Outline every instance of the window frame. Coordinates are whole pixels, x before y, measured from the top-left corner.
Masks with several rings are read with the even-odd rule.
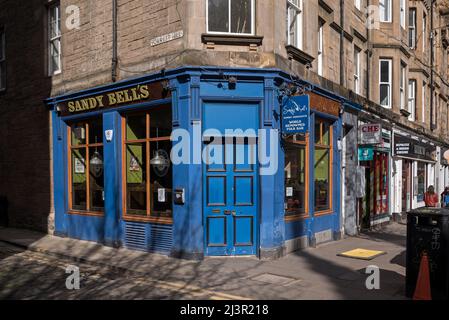
[[[362,4],[362,0],[354,0],[354,4],[355,8],[359,10],[360,12],[361,10]]]
[[[393,59],[391,58],[380,58],[379,61],[379,104],[383,107],[387,109],[391,109],[392,107],[392,77],[393,71],[392,73]],[[381,72],[382,66],[382,62],[388,62],[389,68],[389,81],[387,82],[382,82],[382,76]],[[382,93],[380,89],[382,85],[388,85],[388,105],[382,105],[381,97],[380,93]]]
[[[317,65],[317,72],[319,76],[323,76],[323,71],[324,65],[323,61],[324,51],[324,29],[325,21],[319,17],[318,22],[318,36]]]
[[[361,49],[356,46],[354,46],[354,59],[353,63],[354,67],[354,91],[356,94],[360,94],[360,77],[361,79],[360,70],[360,63]]]
[[[151,201],[151,177],[150,168],[151,142],[164,141],[171,141],[171,136],[157,137],[151,137],[150,116],[152,109],[142,111],[128,112],[121,115],[121,132],[122,170],[122,217],[124,221],[139,222],[146,222],[170,225],[173,225],[173,199],[172,202],[172,218],[152,216]],[[127,144],[135,144],[138,143],[145,143],[145,150],[146,158],[145,156],[146,179],[145,183],[146,187],[146,215],[135,215],[127,213],[127,167],[126,148]],[[127,140],[126,132],[127,118],[130,114],[131,116],[140,115],[145,116],[146,130],[146,135],[144,139]],[[156,108],[165,106],[170,109],[172,105],[159,105],[154,107]]]
[[[90,157],[89,148],[98,147],[102,147],[104,152],[104,146],[104,142],[98,143],[90,143],[89,138],[89,124],[93,119],[91,118],[89,119],[73,122],[67,125],[67,146],[68,176],[68,214],[76,215],[97,216],[104,216],[105,212],[105,208],[103,206],[103,211],[94,210],[90,210],[91,205],[90,202]],[[72,149],[85,149],[85,155],[86,187],[86,210],[73,209],[73,188],[72,157]],[[80,124],[84,124],[86,141],[85,144],[81,144],[74,146],[72,144],[72,125],[78,125]],[[102,124],[103,126],[103,119],[99,118]],[[104,169],[104,161],[103,163],[103,171]],[[104,153],[103,154],[104,159]]]
[[[400,80],[399,84],[400,98],[400,108],[401,110],[405,110],[406,108],[406,90],[405,86],[406,82],[406,71],[407,65],[401,61],[400,66]]]
[[[400,0],[400,23],[401,27],[405,30],[406,28],[406,1],[404,0]]]
[[[286,0],[287,4],[287,45],[291,45],[303,51],[303,0],[298,0],[299,6],[293,3],[292,4],[292,0]],[[290,33],[290,28],[291,20],[290,9],[296,10],[296,21],[295,36],[294,34],[297,46],[293,45],[291,40]]]
[[[383,23],[392,23],[392,1],[390,0],[380,0],[379,3],[379,21]],[[384,9],[383,8],[385,15],[382,15],[382,6]],[[387,15],[388,13],[388,17]]]
[[[329,121],[318,117],[315,121],[315,125],[318,121],[320,124],[320,139],[318,144],[315,141],[317,133],[315,131],[315,138],[313,142],[314,146],[313,150],[314,154],[314,164],[313,162],[314,178],[315,176],[315,168],[316,160],[315,156],[317,147],[321,149],[328,149],[329,153],[329,186],[328,190],[329,194],[329,208],[322,210],[317,210],[315,200],[316,202],[315,195],[313,203],[314,212],[314,216],[318,217],[331,214],[334,212],[333,203],[333,160],[334,156],[333,153],[334,151],[333,134],[334,125]],[[329,125],[329,145],[323,144],[323,124],[325,123]],[[315,190],[315,183],[313,187]],[[314,190],[314,196],[316,191]]]
[[[231,18],[232,14],[231,4],[232,0],[228,0],[228,28],[229,32],[214,31],[210,31],[209,28],[209,1],[211,0],[207,0],[205,1],[206,9],[205,7],[206,13],[206,33],[208,34],[223,35],[246,36],[254,36],[256,33],[256,22],[255,24],[256,16],[256,10],[255,6],[256,4],[255,0],[250,0],[251,2],[251,32],[249,33],[237,33],[231,32]]]
[[[304,179],[305,181],[304,192],[305,196],[304,203],[304,213],[299,213],[286,216],[286,209],[284,209],[284,221],[290,222],[308,218],[310,217],[309,198],[310,167],[309,165],[310,151],[310,134],[309,132],[305,134],[305,141],[298,141],[290,140],[292,141],[286,139],[286,144],[292,147],[299,146],[305,149],[305,175]],[[286,197],[285,190],[286,192],[285,180],[284,178],[284,203],[285,201]]]
[[[48,50],[48,76],[52,76],[60,74],[62,71],[62,54],[61,50],[62,46],[61,42],[62,34],[61,25],[62,27],[61,20],[61,7],[59,1],[58,2],[52,3],[47,7],[47,16],[48,33],[47,31],[48,42],[47,46]],[[52,51],[51,47],[53,42],[58,41],[58,53],[59,69],[53,71],[52,62]],[[52,38],[51,29],[52,31],[51,11],[57,7],[56,16],[56,28],[59,34]]]
[[[0,92],[2,92],[6,90],[6,82],[7,77],[6,62],[6,33],[4,25],[0,25],[0,47],[2,51],[1,53],[0,51]],[[4,79],[4,83],[3,83],[1,75],[3,70],[5,75]]]
[[[416,108],[417,104],[416,101],[416,93],[417,83],[416,79],[409,79],[408,84],[408,110],[410,114],[410,115],[408,119],[410,121],[416,121]]]
[[[417,10],[414,6],[413,8],[409,8],[409,24],[408,28],[409,32],[409,46],[412,50],[416,49],[417,45]],[[410,20],[413,16],[413,21],[412,19],[413,24],[410,24]]]
[[[422,106],[422,120],[421,118],[422,123],[425,123],[426,115],[426,109],[427,97],[426,93],[427,89],[427,84],[424,80],[422,83],[422,97],[421,95],[422,101],[421,100]]]
[[[427,36],[427,15],[424,11],[423,13],[422,22],[422,39],[423,37],[422,47],[423,53],[426,54],[427,44],[426,46]]]

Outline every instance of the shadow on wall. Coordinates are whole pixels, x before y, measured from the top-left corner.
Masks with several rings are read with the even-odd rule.
[[[47,233],[49,216],[51,211],[50,132],[49,112],[43,101],[51,95],[51,77],[48,77],[47,44],[45,25],[43,19],[46,15],[46,7],[39,1],[18,2],[10,0],[0,2],[0,23],[4,27],[6,40],[6,91],[0,92],[0,224],[43,231]]]

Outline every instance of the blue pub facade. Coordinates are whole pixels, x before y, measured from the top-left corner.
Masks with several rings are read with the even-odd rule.
[[[55,221],[55,235],[98,242],[106,245],[161,253],[177,257],[200,259],[205,256],[252,255],[262,258],[276,258],[300,248],[339,238],[341,233],[340,210],[342,115],[345,108],[356,108],[353,104],[330,92],[297,79],[279,70],[205,67],[183,67],[50,98],[46,101],[52,112]],[[308,88],[311,109],[308,134],[281,135],[281,105],[287,88]],[[264,130],[268,134],[238,137],[226,134],[227,129],[258,132]],[[204,155],[224,159],[223,163],[203,161]],[[260,161],[269,155],[277,155],[276,161]],[[182,161],[170,161],[170,153],[176,154]],[[191,142],[197,138],[199,147]],[[180,150],[183,144],[191,148]]]

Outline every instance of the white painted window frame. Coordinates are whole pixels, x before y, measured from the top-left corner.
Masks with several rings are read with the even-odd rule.
[[[416,109],[416,91],[417,83],[416,79],[409,79],[408,88],[408,110],[410,114],[409,118],[409,121],[415,121],[416,117],[415,111]]]
[[[426,96],[426,91],[427,85],[425,81],[423,81],[422,86],[422,119],[422,123],[425,123],[426,115],[426,101],[427,103]]]
[[[387,23],[391,23],[392,21],[392,0],[379,0],[379,14],[380,22]],[[388,16],[387,14],[388,12]]]
[[[209,0],[205,1],[206,6],[205,11],[206,9],[206,29],[208,34],[227,35],[255,35],[255,18],[256,20],[255,12],[256,12],[255,8],[255,4],[256,4],[255,0],[251,0],[251,32],[249,33],[236,33],[230,32],[231,28],[231,1],[233,0],[228,0],[228,28],[229,32],[224,32],[210,31],[209,28],[209,9],[208,11],[209,5]]]
[[[354,63],[353,61],[354,67],[354,92],[358,94],[360,94],[360,61],[361,49],[357,48],[359,47],[354,46]]]
[[[287,0],[287,44],[292,45],[302,50],[303,48],[303,0],[298,0],[299,5],[294,4],[291,0]],[[294,37],[296,38],[296,46],[294,45],[290,35],[290,25],[293,18],[291,15],[291,8],[296,10],[296,24],[295,33]]]
[[[406,26],[406,1],[404,0],[400,0],[400,23],[401,27],[405,30]]]
[[[400,68],[400,83],[399,87],[400,91],[400,109],[404,109],[406,108],[405,101],[405,95],[406,75],[406,70],[407,66],[402,62],[401,61]]]
[[[409,28],[409,37],[408,35],[409,41],[412,39],[412,43],[409,43],[409,47],[412,49],[416,49],[417,45],[417,9],[415,8],[410,8],[409,11],[409,20],[410,22],[410,17],[413,17],[413,24],[412,26],[409,22],[408,30]]]
[[[325,22],[320,19],[319,18],[318,33],[318,41],[317,60],[317,64],[318,64],[317,68],[318,74],[319,76],[323,76],[323,57],[324,51],[323,53],[324,47],[324,26]]]
[[[428,35],[427,34],[427,17],[426,13],[423,13],[422,24],[422,39],[423,37],[422,45],[423,53],[425,53],[426,49],[426,43]]]
[[[61,28],[61,16],[60,18],[61,10],[60,3],[54,3],[48,7],[48,70],[49,76],[60,74],[62,70],[62,64],[61,66],[62,61],[61,56],[62,55],[61,48],[61,35],[62,37]],[[52,59],[51,46],[54,41],[58,41],[58,60],[59,70],[52,70]],[[58,33],[56,36],[52,37],[51,32],[51,27],[52,29],[51,22],[52,24],[51,17],[51,10],[56,9],[54,8],[58,8],[56,18],[57,29]],[[59,25],[57,24],[59,20]]]
[[[393,62],[392,58],[383,58],[379,59],[379,102],[381,106],[385,108],[390,109],[392,108],[392,70]],[[381,79],[381,68],[382,62],[388,62],[389,72],[389,81],[387,82],[382,82]],[[383,105],[381,104],[380,89],[381,85],[388,85],[388,105]]]

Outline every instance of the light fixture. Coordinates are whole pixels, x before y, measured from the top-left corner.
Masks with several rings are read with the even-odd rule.
[[[159,141],[157,141],[157,147],[155,153],[154,151],[154,156],[151,160],[150,158],[150,163],[158,176],[164,176],[168,171],[168,169],[170,165],[167,152],[164,150],[159,150]],[[157,137],[158,139],[158,127],[156,130]]]
[[[103,170],[103,162],[101,154],[98,152],[97,147],[95,151],[96,152],[94,152],[90,161],[90,168],[94,176],[97,178],[102,174]],[[97,138],[96,136],[95,141],[97,144]]]

